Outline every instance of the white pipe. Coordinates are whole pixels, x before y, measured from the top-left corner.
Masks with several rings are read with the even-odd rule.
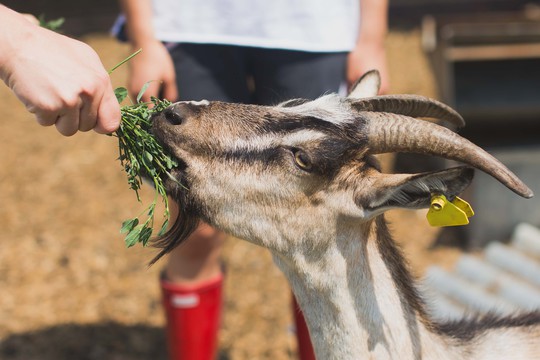
[[[540,257],[540,229],[527,223],[521,223],[516,226],[512,235],[512,245],[518,249],[526,253],[531,254],[537,257]]]
[[[452,300],[442,293],[424,282],[421,288],[422,294],[424,295],[428,310],[431,316],[435,319],[441,321],[449,321],[460,320],[466,317],[467,310],[462,304]]]
[[[503,299],[490,294],[482,288],[477,285],[459,277],[453,274],[449,273],[438,267],[434,266],[429,268],[426,273],[426,281],[429,285],[450,298],[462,303],[467,307],[481,313],[492,312],[500,314],[507,314],[512,313],[518,309],[514,305]]]
[[[540,289],[535,287],[508,273],[478,258],[468,255],[462,255],[458,261],[455,268],[456,272],[464,278],[479,284],[490,291],[525,310],[536,310],[540,309]]]
[[[495,242],[493,242],[486,248],[485,253],[486,258],[489,262],[515,274],[540,287],[540,263],[518,251],[508,246]]]

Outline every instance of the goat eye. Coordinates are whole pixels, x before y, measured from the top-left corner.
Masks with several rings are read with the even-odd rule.
[[[299,168],[305,171],[307,171],[311,170],[312,166],[311,160],[307,154],[303,151],[298,149],[294,150],[293,149],[294,158],[296,163]]]

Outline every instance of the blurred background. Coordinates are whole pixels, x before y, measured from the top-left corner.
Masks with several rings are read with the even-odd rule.
[[[395,236],[433,300],[433,313],[440,318],[463,316],[464,312],[506,311],[540,308],[540,159],[540,2],[515,0],[390,0],[390,31],[387,41],[392,93],[413,93],[437,98],[459,110],[468,124],[460,133],[489,150],[527,183],[538,194],[536,199],[523,200],[480,172],[465,196],[477,213],[469,226],[442,230],[428,227],[424,211],[393,211],[388,214]],[[142,211],[118,162],[116,138],[86,134],[64,139],[53,129],[41,129],[6,87],[0,86],[0,204],[0,360],[45,359],[164,359],[166,351],[157,277],[162,264],[146,265],[156,252],[150,248],[126,248],[119,230],[121,222]],[[297,351],[292,326],[289,287],[265,250],[235,239],[228,239],[225,258],[227,269],[225,313],[220,336],[221,359],[294,359]],[[66,18],[63,31],[90,44],[100,55],[106,68],[111,68],[129,54],[128,46],[117,42],[107,34],[119,11],[114,1],[14,0],[2,2],[15,10],[36,15],[45,14],[47,19]],[[385,156],[382,160],[387,171],[411,172],[450,165],[441,160]],[[112,76],[115,86],[126,85],[126,67],[118,69]]]

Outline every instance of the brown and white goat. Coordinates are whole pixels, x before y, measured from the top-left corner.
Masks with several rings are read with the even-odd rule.
[[[379,80],[377,71],[364,76],[347,98],[332,93],[312,101],[294,99],[273,107],[211,102],[180,102],[172,105],[155,118],[153,130],[158,139],[177,157],[181,165],[166,182],[167,192],[180,203],[180,216],[170,232],[156,242],[165,252],[177,246],[201,219],[228,233],[269,249],[278,267],[284,272],[305,314],[317,357],[325,359],[540,359],[540,314],[530,314],[504,319],[489,319],[451,324],[440,324],[430,320],[402,256],[387,228],[383,213],[392,208],[427,208],[433,194],[442,194],[451,199],[464,190],[473,178],[473,168],[464,166],[431,173],[394,175],[381,173],[373,154],[389,152],[409,152],[430,154],[460,161],[489,173],[519,195],[528,198],[534,195],[512,172],[486,152],[446,128],[415,117],[434,117],[462,126],[463,120],[454,110],[434,100],[412,95],[376,96]]]

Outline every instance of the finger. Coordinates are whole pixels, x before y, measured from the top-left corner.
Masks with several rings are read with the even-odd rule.
[[[178,97],[178,91],[176,83],[176,79],[172,78],[174,79],[166,80],[164,81],[162,89],[164,98],[170,101],[177,101]]]
[[[381,80],[381,85],[380,92],[379,92],[381,95],[390,93],[391,87],[391,86],[390,82],[388,78],[384,73],[383,76]]]
[[[38,111],[40,112],[35,112],[35,116],[38,123],[42,126],[51,126],[55,124],[58,118],[58,113],[53,111]]]
[[[81,105],[73,107],[66,108],[63,113],[60,114],[55,124],[57,129],[62,135],[67,136],[72,136],[78,131],[79,127],[79,123],[80,107],[83,105],[81,100]]]
[[[97,121],[94,130],[99,133],[104,134],[108,134],[113,132],[119,127],[121,114],[120,113],[120,107],[116,98],[113,91],[111,83],[108,88],[104,94],[99,104],[97,115]]]
[[[97,93],[93,97],[83,96],[83,104],[80,110],[79,121],[79,130],[83,132],[88,131],[92,129],[96,126],[99,106],[101,101],[103,97],[103,93]]]
[[[379,95],[385,95],[390,93],[390,88],[389,84],[385,83],[384,82],[381,86],[379,93]]]

